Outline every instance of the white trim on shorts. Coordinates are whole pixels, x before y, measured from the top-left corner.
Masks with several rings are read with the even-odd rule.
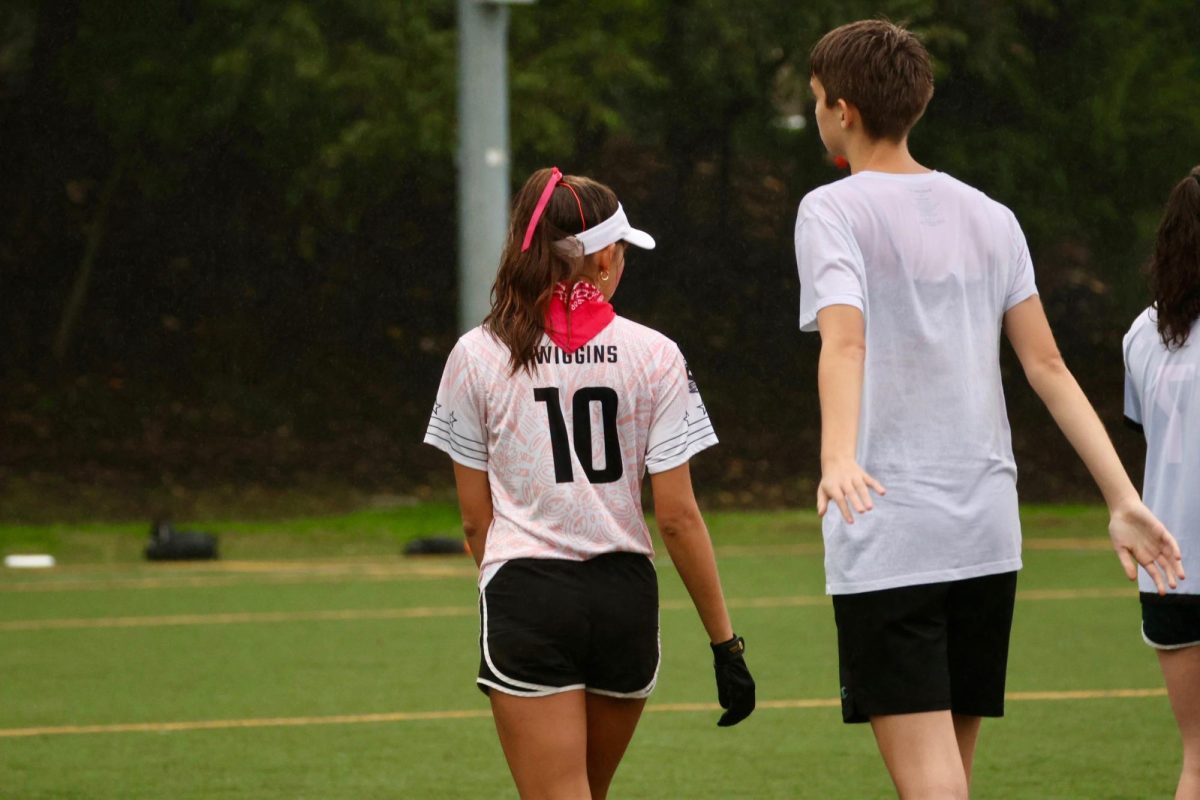
[[[476,678],[476,683],[486,685],[511,695],[533,697],[550,695],[572,690],[585,688],[585,684],[577,684],[560,687],[548,686],[525,682],[514,679],[501,672],[495,665],[491,658],[488,644],[486,591],[480,590],[482,618],[481,635],[481,646],[486,664],[492,673],[510,686],[502,686],[482,678]]]
[[[476,677],[476,684],[483,685],[509,695],[519,697],[529,697],[529,698],[550,696],[561,693],[585,688],[583,684],[564,686],[566,687],[552,688],[541,691],[522,691],[485,679]]]
[[[1141,624],[1141,633],[1144,643],[1157,650],[1168,651],[1180,650],[1196,646],[1200,646],[1200,640],[1192,642],[1179,644],[1169,645],[1160,644],[1153,641],[1146,635],[1145,630],[1144,623]]]
[[[512,685],[508,686],[480,677],[475,678],[477,683],[513,696],[524,697],[542,697],[580,689],[589,693],[617,698],[636,699],[645,699],[654,691],[661,666],[661,611],[660,609],[657,636],[657,646],[658,654],[654,673],[648,685],[634,692],[623,693],[587,687],[586,684],[573,684],[561,687],[553,687],[519,681],[508,676],[499,671],[492,660],[488,649],[486,586],[498,572],[500,566],[508,562],[502,562],[485,577],[479,591],[481,603],[481,646],[486,664],[493,674],[503,681]]]
[[[634,699],[645,699],[652,693],[655,688],[661,665],[661,612],[660,610],[657,636],[658,650],[658,656],[654,673],[648,685],[642,689],[628,693],[623,693],[593,688],[585,688],[588,693],[617,698]]]

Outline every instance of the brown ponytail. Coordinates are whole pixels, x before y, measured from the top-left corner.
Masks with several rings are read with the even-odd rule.
[[[1145,268],[1148,275],[1153,297],[1153,306],[1157,314],[1157,328],[1164,345],[1169,349],[1181,348],[1187,341],[1193,324],[1200,315],[1200,166],[1196,166],[1171,190],[1158,231],[1152,255]]]
[[[552,175],[552,169],[541,169],[531,175],[514,199],[508,235],[491,295],[493,307],[483,322],[484,329],[509,347],[513,374],[522,369],[531,370],[537,346],[543,336],[545,314],[556,283],[573,279],[583,270],[585,258],[571,258],[554,246],[555,242],[595,226],[616,212],[618,203],[615,193],[608,187],[584,177],[566,175],[553,192],[535,228],[529,249],[521,251],[525,233],[540,197]]]

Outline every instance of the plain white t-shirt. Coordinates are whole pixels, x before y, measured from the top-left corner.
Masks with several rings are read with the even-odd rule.
[[[532,371],[512,372],[508,347],[479,327],[463,335],[449,355],[424,439],[459,463],[488,473],[494,511],[480,576],[482,586],[501,564],[516,557],[585,560],[608,552],[654,553],[641,502],[642,477],[675,468],[718,441],[706,408],[677,344],[659,332],[618,316],[596,336],[571,354],[562,350],[544,335]]]
[[[901,174],[861,172],[810,192],[801,202],[794,234],[800,281],[800,329],[815,332],[817,311],[835,304],[860,308],[865,320],[866,351],[856,456],[860,465],[887,488],[886,496],[874,498],[874,508],[847,525],[834,506],[823,518],[828,593],[847,594],[969,578],[1017,570],[1021,565],[1015,465],[1000,373],[999,346],[1004,312],[1037,292],[1025,238],[1012,212],[979,191],[943,173]]]
[[[1123,340],[1125,371],[1125,416],[1143,429],[1147,447],[1143,491],[1145,503],[1175,537],[1182,551],[1185,575],[1200,577],[1200,481],[1200,322],[1193,324],[1187,343],[1182,347],[1170,350],[1164,346],[1157,330],[1157,317],[1151,309],[1146,309],[1135,320]],[[1191,576],[1174,590],[1168,589],[1169,594],[1200,594],[1200,582]],[[1158,593],[1153,581],[1144,569],[1139,569],[1139,588],[1141,592]]]

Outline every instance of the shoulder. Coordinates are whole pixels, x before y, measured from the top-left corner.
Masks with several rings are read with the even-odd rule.
[[[1123,359],[1127,370],[1135,371],[1157,361],[1168,353],[1159,334],[1157,316],[1153,308],[1149,306],[1137,316],[1124,336],[1122,342]]]
[[[1126,338],[1138,335],[1143,335],[1147,332],[1152,332],[1157,333],[1157,319],[1152,307],[1146,307],[1134,320],[1130,326],[1126,334]]]
[[[975,207],[982,213],[1016,230],[1020,230],[1019,222],[1011,209],[982,190],[947,173],[939,172],[941,183],[945,190],[954,194],[962,204]]]
[[[1143,341],[1157,340],[1158,334],[1157,321],[1152,308],[1148,307],[1141,312],[1133,321],[1123,338],[1124,349],[1127,355],[1132,346]]]
[[[653,375],[684,361],[683,353],[672,339],[649,327],[618,315],[612,322],[614,341],[630,356],[629,365],[643,374]]]
[[[475,372],[483,367],[493,367],[506,364],[509,359],[507,346],[481,325],[465,333],[458,339],[449,356],[448,360]]]
[[[807,193],[802,199],[799,205],[797,219],[798,226],[805,219],[820,218],[827,219],[841,217],[838,209],[840,201],[844,199],[850,188],[850,178],[848,177],[816,188]]]
[[[467,351],[479,351],[493,346],[499,343],[485,328],[482,324],[472,329],[461,335],[456,344],[456,349],[461,349]]]
[[[627,342],[633,345],[650,350],[665,349],[678,349],[676,342],[657,330],[620,315],[615,315],[612,325],[615,333]]]

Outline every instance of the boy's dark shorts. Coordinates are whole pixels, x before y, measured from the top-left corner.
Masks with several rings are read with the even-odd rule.
[[[505,562],[480,592],[480,665],[477,684],[486,695],[492,688],[515,696],[538,697],[577,689],[617,697],[646,698],[654,688],[659,664],[658,586],[653,563],[644,554],[609,553],[584,561],[522,558]]]
[[[1152,593],[1141,593],[1142,633],[1144,641],[1152,647],[1162,650],[1180,649],[1200,645],[1200,595],[1172,594],[1162,596]]]
[[[1003,717],[1007,659],[1016,588],[1016,571],[971,579],[833,596],[838,635],[843,720],[847,723],[867,722],[871,716],[949,710],[959,715]]]

